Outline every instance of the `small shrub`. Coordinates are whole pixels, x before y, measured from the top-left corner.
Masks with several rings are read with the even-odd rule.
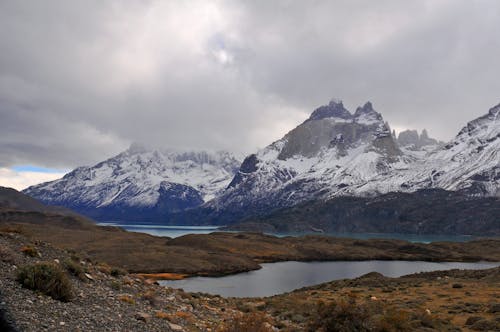
[[[162,319],[172,320],[171,319],[171,315],[162,311],[156,311],[154,316],[157,318]]]
[[[147,302],[151,305],[153,306],[157,306],[160,304],[160,300],[158,296],[156,295],[154,291],[148,291],[141,296],[142,300],[143,300]]]
[[[108,276],[111,272],[111,268],[108,264],[104,263],[98,263],[96,267],[98,271],[103,272],[101,273],[108,274]]]
[[[2,246],[0,246],[0,261],[2,261],[10,264],[14,264],[16,260],[16,254],[13,250],[8,247]]]
[[[269,318],[265,314],[256,312],[257,313],[242,314],[235,316],[229,321],[224,324],[219,330],[219,332],[268,332],[273,331],[272,325],[270,323]]]
[[[118,300],[129,304],[135,304],[135,300],[131,297],[133,296],[127,295],[120,295],[119,297],[118,295]]]
[[[379,302],[371,301],[372,302],[357,303],[354,298],[342,299],[327,304],[319,303],[316,314],[313,317],[308,326],[308,331],[322,331],[326,332],[335,331],[353,331],[366,332],[370,331],[379,332],[395,332],[411,330],[410,321],[411,321],[409,313],[400,310],[396,310]]]
[[[343,299],[337,302],[335,301],[328,304],[322,303],[318,305],[316,317],[313,318],[308,327],[308,331],[324,331],[328,332],[333,331],[369,331],[370,329],[368,319],[369,315],[365,307],[356,305],[355,301],[353,299],[345,300]]]
[[[0,233],[10,233],[23,234],[23,229],[20,227],[22,226],[2,226],[4,227],[0,227]]]
[[[21,283],[26,288],[40,292],[60,301],[66,302],[70,300],[73,296],[72,286],[71,282],[65,273],[60,267],[59,265],[49,262],[41,262],[43,263],[32,264],[21,267],[18,271],[17,277],[17,281]]]
[[[114,290],[121,290],[122,288],[122,287],[121,283],[115,280],[113,280],[112,282],[111,280],[110,287]]]
[[[67,271],[72,275],[78,278],[83,281],[86,280],[85,276],[85,272],[83,268],[79,263],[75,261],[70,259],[66,259],[64,262],[64,265]]]
[[[37,257],[39,254],[37,250],[37,249],[30,245],[28,245],[21,248],[20,251],[27,256],[32,257]]]
[[[127,271],[123,269],[117,267],[113,267],[112,269],[111,267],[110,274],[111,276],[116,277],[123,276],[127,274]]]

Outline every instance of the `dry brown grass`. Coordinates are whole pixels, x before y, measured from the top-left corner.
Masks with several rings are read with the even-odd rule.
[[[141,274],[135,274],[139,277],[146,278],[144,279],[164,280],[181,280],[186,278],[190,275],[186,274],[170,273],[153,273],[149,274],[143,273],[139,273]]]
[[[16,257],[17,256],[15,252],[9,247],[1,245],[0,246],[0,260],[7,263],[11,264],[15,264],[17,260]]]
[[[154,316],[157,318],[161,319],[165,319],[169,320],[171,319],[171,315],[165,312],[161,311],[156,311]]]
[[[29,245],[25,246],[23,246],[20,250],[21,252],[27,256],[32,257],[37,257],[39,254],[38,250],[33,246]]]
[[[246,313],[248,314],[241,313],[234,316],[222,325],[217,331],[220,332],[269,332],[273,331],[273,330],[270,318],[263,313],[259,312],[255,312],[251,313]]]
[[[136,303],[132,296],[128,295],[121,295],[117,297],[118,300],[132,305]]]

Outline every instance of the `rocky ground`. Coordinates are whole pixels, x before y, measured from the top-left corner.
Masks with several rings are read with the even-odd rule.
[[[104,264],[78,258],[76,254],[57,249],[46,243],[40,242],[33,243],[20,233],[0,233],[0,288],[1,308],[6,311],[6,319],[14,324],[19,331],[202,331],[213,331],[226,320],[239,312],[231,308],[231,304],[227,300],[214,296],[206,296],[199,294],[189,294],[182,291],[161,287],[149,280],[131,275],[122,275],[122,270],[115,270]],[[16,279],[16,273],[23,265],[39,262],[52,262],[64,266],[69,259],[82,266],[84,273],[81,277],[71,276],[71,282],[73,286],[73,298],[68,302],[62,302],[47,296],[22,287]],[[28,246],[36,250],[35,258],[24,254],[19,250]]]
[[[429,331],[500,331],[500,268],[481,271],[452,271],[425,273],[392,279],[373,273],[357,279],[336,281],[295,291],[291,293],[266,298],[230,299],[198,293],[191,293],[159,286],[152,280],[132,274],[98,261],[86,258],[78,253],[60,249],[41,241],[35,241],[13,230],[3,229],[0,234],[0,314],[4,313],[6,317],[0,317],[0,327],[8,331],[6,321],[17,331],[271,331],[300,331],[333,330],[331,324],[342,324],[345,331],[354,330],[356,322],[367,323],[365,331],[404,331],[408,330]],[[62,267],[70,277],[73,297],[67,302],[61,302],[41,293],[23,288],[15,276],[24,265],[48,261]],[[75,265],[81,267],[81,273],[75,273]]]

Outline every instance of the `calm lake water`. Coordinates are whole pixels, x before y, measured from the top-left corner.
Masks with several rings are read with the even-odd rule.
[[[358,277],[370,272],[378,272],[389,277],[397,277],[418,272],[455,269],[484,269],[499,266],[500,263],[479,262],[475,263],[446,262],[442,263],[427,262],[391,261],[367,261],[349,262],[345,261],[327,262],[299,262],[291,261],[285,262],[262,264],[262,269],[245,273],[222,277],[196,277],[173,281],[160,281],[161,285],[177,288],[181,288],[189,292],[200,292],[229,297],[262,297],[275,295],[291,291],[295,289],[318,284],[334,280]]]
[[[169,237],[174,238],[189,234],[207,234],[216,231],[218,228],[218,226],[169,226],[157,225],[135,224],[129,224],[117,222],[102,222],[97,225],[106,226],[116,226],[121,227],[129,231],[146,233],[151,235],[158,236]]]
[[[98,225],[107,226],[118,226],[130,231],[137,232],[141,232],[157,236],[161,236],[174,238],[188,234],[207,234],[218,230],[218,226],[169,226],[116,222],[102,222]],[[429,243],[439,241],[464,242],[472,239],[475,237],[464,235],[427,235],[409,234],[387,233],[309,233],[309,234],[333,236],[338,237],[361,239],[381,238],[390,239],[398,239],[413,242]],[[298,236],[305,235],[305,233],[294,233],[286,234],[276,233],[271,235],[282,237],[285,236]]]

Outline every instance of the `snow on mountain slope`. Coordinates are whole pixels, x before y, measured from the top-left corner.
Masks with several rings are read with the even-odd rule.
[[[118,155],[91,167],[80,167],[69,173],[61,179],[28,188],[23,192],[48,204],[65,206],[86,212],[93,209],[118,208],[122,209],[135,208],[145,209],[152,208],[161,208],[171,211],[178,211],[200,205],[205,201],[210,200],[227,186],[240,164],[229,152],[182,152],[170,150],[150,150],[137,145],[132,145],[129,149]]]
[[[412,182],[418,186],[442,188],[449,190],[468,190],[471,194],[499,196],[500,192],[500,104],[489,110],[487,114],[468,123],[453,140],[441,148],[429,153],[424,160],[416,167]]]
[[[339,101],[334,101],[315,110],[310,118],[276,142],[246,158],[230,185],[220,196],[204,206],[216,210],[251,210],[256,212],[278,207],[294,205],[305,200],[330,198],[343,195],[370,196],[399,191],[409,192],[424,188],[441,188],[449,190],[467,190],[468,194],[483,195],[499,195],[500,164],[500,105],[491,109],[488,114],[469,123],[456,138],[446,145],[430,144],[419,150],[412,150],[400,146],[380,114],[374,110],[370,102],[358,108],[354,114],[349,113]],[[423,139],[430,141],[425,132]]]
[[[375,111],[371,103],[367,103],[353,114],[346,110],[341,101],[331,101],[328,105],[320,107],[313,112],[310,118],[287,134],[283,138],[245,159],[240,169],[226,191],[207,205],[221,210],[227,206],[258,206],[271,201],[278,206],[293,205],[301,201],[329,196],[333,194],[363,194],[362,186],[379,177],[407,167],[414,161],[414,157],[405,155],[399,148],[381,114]],[[392,188],[386,187],[384,192]]]

